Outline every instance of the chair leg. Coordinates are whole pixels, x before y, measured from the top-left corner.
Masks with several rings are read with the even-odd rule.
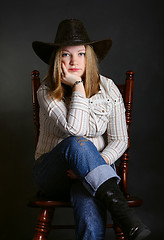
[[[51,224],[54,212],[55,209],[53,208],[43,208],[40,213],[38,219],[35,230],[35,235],[33,239],[34,240],[47,240],[48,234],[50,230],[51,226]]]
[[[118,227],[115,223],[114,228],[116,235],[116,239],[119,240],[127,240],[127,239],[124,235],[124,234],[121,229],[122,228]]]

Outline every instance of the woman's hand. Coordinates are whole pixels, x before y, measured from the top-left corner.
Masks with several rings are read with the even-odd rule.
[[[62,77],[61,82],[64,84],[68,85],[72,87],[76,81],[81,81],[81,77],[77,76],[74,74],[68,72],[63,62],[61,65],[62,69],[62,73],[61,75]]]
[[[70,168],[67,172],[67,176],[72,179],[77,179],[77,177],[71,169]]]
[[[108,159],[104,156],[102,156],[106,163],[109,165],[109,163]]]

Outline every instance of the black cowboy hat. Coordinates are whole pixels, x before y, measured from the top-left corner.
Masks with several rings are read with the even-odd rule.
[[[59,47],[66,46],[87,45],[91,45],[93,48],[96,54],[99,61],[101,61],[105,56],[109,50],[112,44],[112,40],[110,39],[105,39],[97,41],[90,41],[89,37],[86,30],[83,25],[83,24],[80,20],[76,19],[66,19],[60,23],[57,30],[56,37],[54,43],[47,43],[38,41],[34,41],[32,44],[33,49],[39,58],[45,62],[45,63],[49,64],[50,59],[53,51]]]

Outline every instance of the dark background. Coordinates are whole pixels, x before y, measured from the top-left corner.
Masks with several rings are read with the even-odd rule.
[[[32,115],[30,72],[35,69],[40,70],[43,78],[48,68],[34,53],[31,47],[31,41],[37,40],[48,42],[53,42],[58,24],[62,19],[75,17],[82,20],[88,31],[91,39],[101,39],[109,37],[113,39],[113,45],[111,50],[100,66],[100,72],[111,77],[117,83],[124,82],[126,70],[131,70],[135,71],[135,79],[133,113],[133,123],[131,127],[131,134],[132,138],[130,156],[128,186],[131,193],[140,197],[144,200],[143,206],[135,211],[152,230],[151,240],[162,240],[164,235],[163,220],[164,211],[163,188],[164,179],[163,138],[163,75],[163,25],[164,9],[162,1],[140,0],[113,0],[103,1],[87,0],[79,1],[75,0],[67,1],[43,0],[13,1],[1,1],[0,16],[0,98],[0,127],[1,151],[0,180],[0,199],[1,203],[0,212],[0,239],[5,240],[13,239],[20,240],[28,240],[32,238],[38,210],[29,208],[26,205],[28,199],[35,194],[36,188],[33,182],[31,170],[33,165],[34,145],[34,131]],[[50,239],[54,239],[55,235],[58,239],[74,239],[74,230],[52,232]],[[73,222],[72,210],[68,209],[65,213],[63,210],[56,212],[56,222],[60,222],[63,216],[66,222]],[[112,230],[107,230],[107,239],[114,239]]]

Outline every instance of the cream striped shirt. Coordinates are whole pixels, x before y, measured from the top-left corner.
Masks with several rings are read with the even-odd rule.
[[[83,136],[92,141],[97,148],[101,155],[106,157],[110,164],[114,163],[124,152],[126,150],[128,143],[127,129],[126,125],[124,104],[120,92],[112,80],[100,75],[100,88],[99,92],[90,98],[86,98],[78,92],[73,92],[71,98],[64,98],[60,101],[52,99],[49,95],[48,87],[46,85],[42,84],[38,90],[37,95],[40,107],[40,134],[35,156],[37,160],[41,155],[50,151],[61,141],[67,137],[72,135],[75,136]],[[104,136],[107,136],[107,144],[104,137]]]

